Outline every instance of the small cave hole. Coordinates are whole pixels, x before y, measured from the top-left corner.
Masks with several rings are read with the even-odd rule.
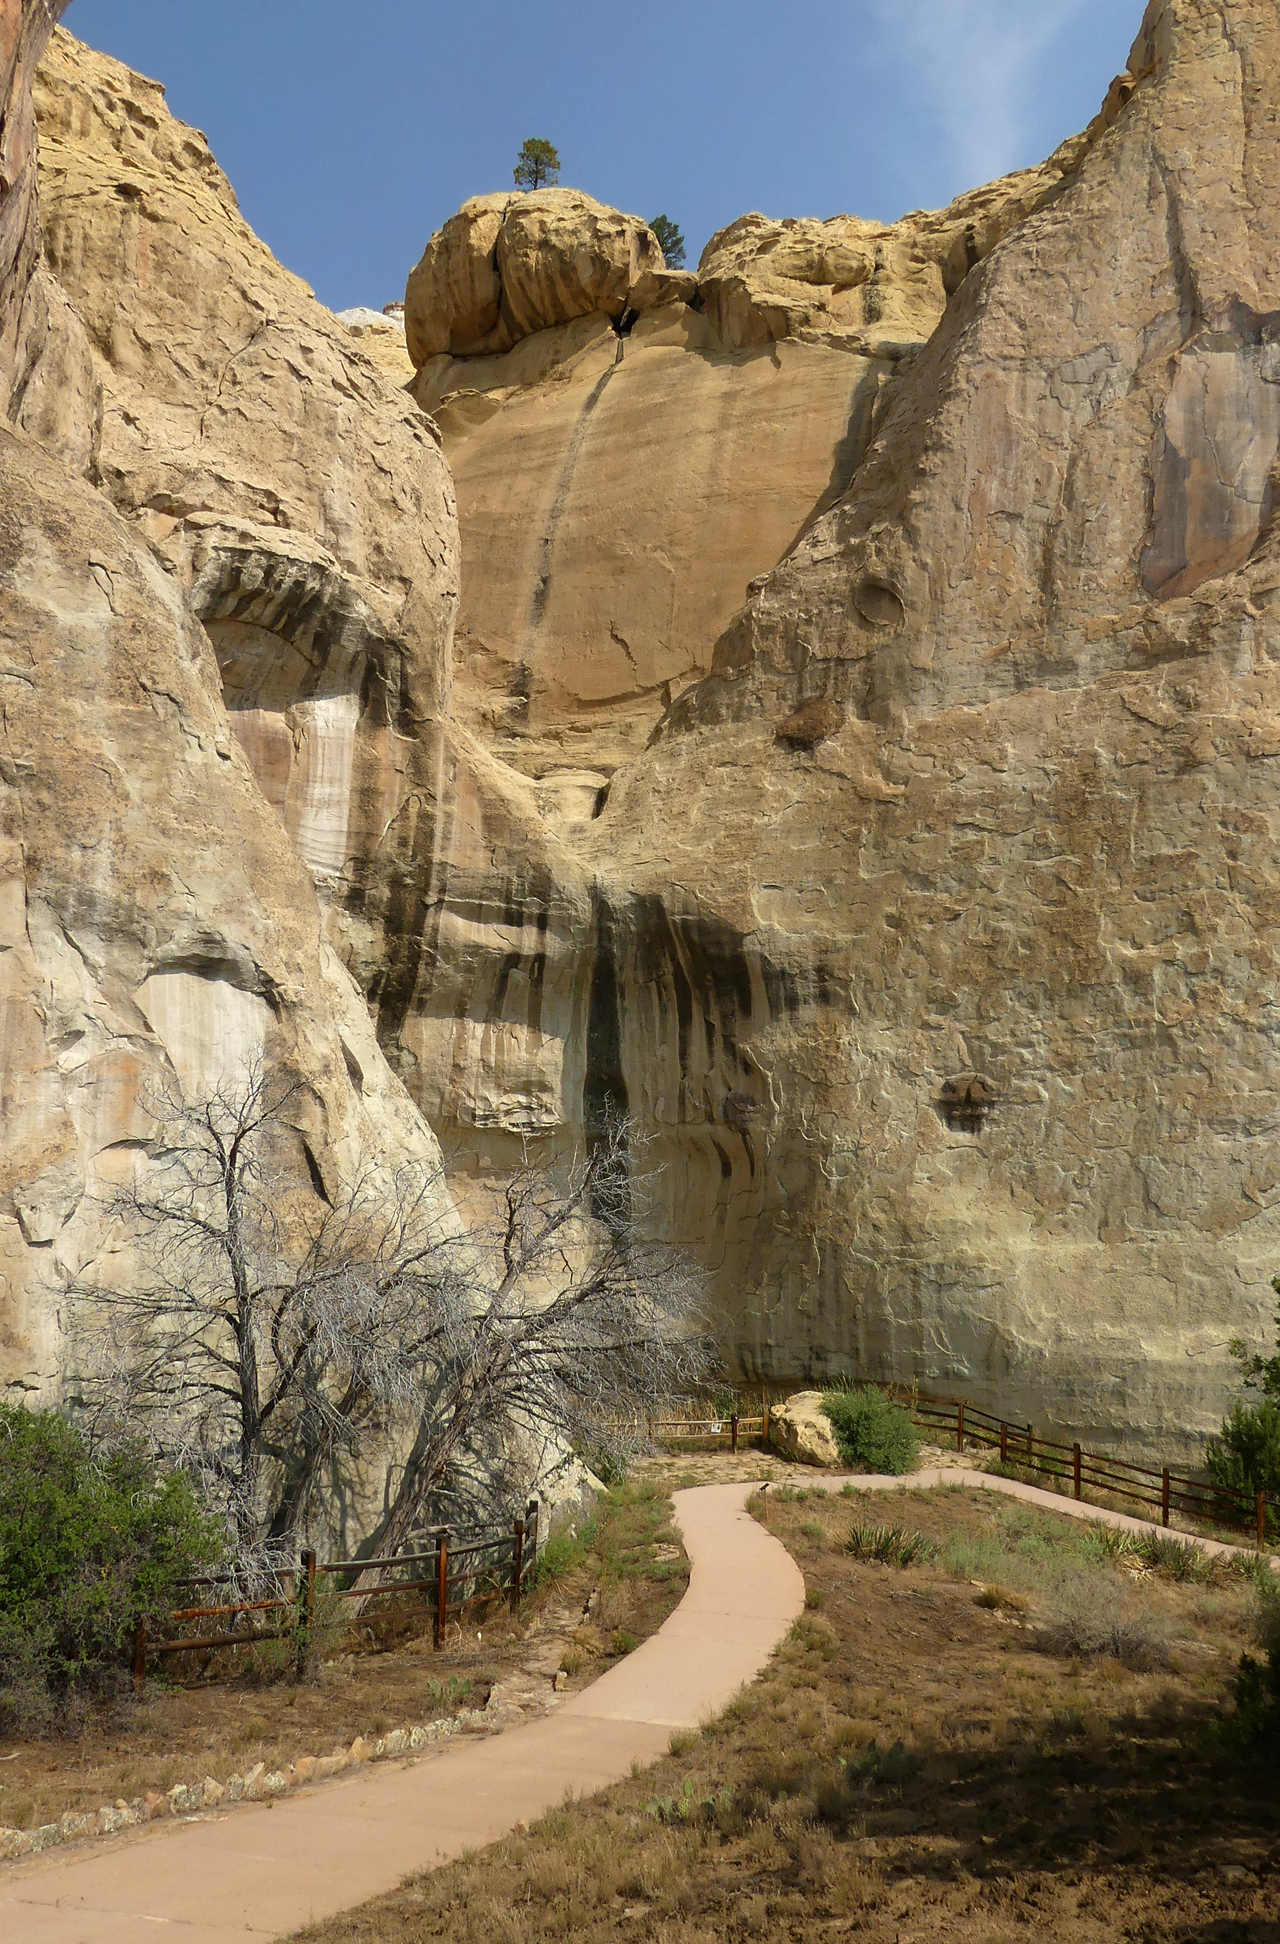
[[[906,608],[901,596],[884,582],[869,579],[861,583],[854,593],[854,603],[861,616],[873,627],[888,631],[895,631],[901,628],[906,618]]]
[[[996,1106],[996,1093],[990,1081],[981,1076],[970,1075],[947,1080],[941,1087],[936,1109],[949,1130],[953,1132],[978,1135]]]
[[[610,785],[606,784],[597,789],[592,812],[592,821],[602,816],[608,801]]]

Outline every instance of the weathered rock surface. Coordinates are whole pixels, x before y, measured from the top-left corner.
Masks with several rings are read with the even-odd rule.
[[[405,318],[409,352],[417,367],[438,355],[473,356],[505,351],[534,333],[595,313],[619,319],[627,308],[629,291],[643,273],[664,270],[662,251],[647,225],[571,188],[550,188],[526,194],[506,193],[473,198],[431,238],[407,285]]]
[[[793,343],[729,354],[719,351],[702,314],[683,306],[645,313],[624,339],[602,318],[534,336],[504,358],[451,362],[443,401],[418,395],[438,419],[455,476],[466,555],[457,643],[455,713],[507,763],[545,781],[561,770],[611,771],[639,754],[669,701],[708,668],[710,645],[743,600],[749,580],[774,565],[818,507],[839,495],[869,434],[874,400],[892,363],[826,347]]]
[[[770,1413],[769,1442],[785,1458],[791,1461],[826,1468],[837,1468],[841,1462],[839,1447],[831,1424],[822,1408],[822,1391],[807,1391],[794,1394],[779,1405],[773,1406]]]
[[[347,1127],[332,1056],[351,998],[313,997],[341,974],[300,918],[294,865],[260,801],[274,802],[329,899],[332,933],[374,1007],[379,1038],[463,1172],[485,1173],[627,1109],[653,1134],[666,1231],[704,1253],[731,1359],[752,1378],[913,1377],[1087,1439],[1192,1456],[1226,1400],[1230,1337],[1264,1338],[1280,1241],[1280,1070],[1277,1066],[1280,574],[1273,510],[1280,473],[1280,25],[1268,0],[1154,0],[1130,62],[1091,129],[1041,169],[894,226],[744,219],[714,240],[695,278],[667,273],[614,211],[590,216],[582,245],[533,198],[478,198],[430,247],[409,304],[415,407],[244,230],[207,152],[145,89],[60,45],[49,70],[52,259],[73,286],[27,302],[18,420],[70,467],[104,483],[127,528],[82,484],[90,563],[50,530],[51,474],[18,433],[10,492],[51,554],[15,636],[66,673],[58,707],[26,722],[33,772],[13,771],[37,919],[15,931],[18,1000],[34,1007],[64,949],[111,1046],[131,993],[130,1046],[208,1048],[263,1026],[307,1051],[330,1125]],[[198,834],[180,821],[193,794],[251,787],[190,633],[176,673],[119,646],[165,591],[209,622],[257,789],[244,860],[228,856],[224,805]],[[28,1255],[77,1247],[76,1171],[98,1137],[76,1133],[15,1164],[12,1230]],[[171,693],[175,797],[155,862],[134,716]],[[459,676],[450,702],[446,658],[454,556],[444,468],[421,407],[436,419],[458,478],[465,556]],[[85,716],[49,756],[95,664],[131,699],[107,737]],[[80,1040],[36,1015],[23,1073],[50,1072]],[[145,1010],[154,976],[241,995],[200,1026],[186,985]],[[88,577],[114,609],[78,644]],[[214,959],[185,960],[207,905]],[[114,788],[143,814],[97,807]],[[62,768],[64,797],[31,780]]]
[[[1156,0],[1097,135],[1071,178],[962,281],[928,347],[887,389],[875,436],[846,496],[811,527],[718,643],[713,673],[675,705],[656,748],[613,781],[606,809],[576,846],[598,875],[614,1013],[596,1026],[612,1089],[665,1143],[671,1231],[700,1243],[717,1269],[726,1331],[751,1374],[916,1376],[1086,1436],[1192,1453],[1229,1395],[1229,1338],[1267,1339],[1280,1241],[1280,1072],[1275,1055],[1280,795],[1280,570],[1273,513],[1280,423],[1276,320],[1280,306],[1280,20],[1261,0]],[[807,747],[775,732],[815,701],[843,712],[843,726]]]
[[[428,695],[442,678],[429,644],[448,641],[449,590],[421,565],[434,530],[452,545],[446,474],[413,406],[373,404],[362,425],[406,459],[425,449],[438,493],[425,539],[362,533],[360,491],[349,485],[347,514],[331,506],[333,556],[308,534],[288,535],[289,464],[280,462],[277,535],[255,543],[241,514],[266,477],[254,481],[246,426],[201,449],[201,412],[186,394],[178,310],[239,301],[211,242],[211,200],[242,237],[245,261],[260,251],[225,200],[203,143],[174,135],[156,92],[130,77],[109,115],[95,89],[116,87],[124,70],[94,61],[61,35],[46,74],[78,75],[88,90],[71,113],[102,173],[87,167],[67,194],[96,208],[78,259],[101,247],[104,278],[113,238],[135,280],[111,301],[89,274],[81,284],[93,345],[77,308],[33,255],[37,218],[24,175],[26,241],[8,257],[0,297],[15,330],[4,370],[8,418],[0,421],[0,634],[5,733],[0,758],[0,988],[6,1016],[0,1077],[0,1385],[51,1395],[61,1372],[68,1283],[93,1266],[108,1275],[113,1241],[100,1194],[146,1162],[153,1126],[145,1103],[172,1080],[195,1092],[237,1075],[256,1052],[301,1083],[280,1159],[301,1196],[367,1163],[438,1162],[436,1141],[385,1063],[364,1001],[326,940],[311,873],[256,777],[223,702],[219,665],[189,596],[222,547],[226,531],[275,592],[266,560],[302,558],[349,590],[361,548],[401,546],[403,571],[374,592]],[[30,129],[30,66],[57,8],[0,0],[4,131]],[[163,175],[180,201],[208,277],[165,292],[175,340],[162,349],[140,305],[182,222],[152,181]],[[311,342],[284,332],[296,380],[309,348],[319,383],[337,391],[345,357],[362,383],[365,369],[332,320]],[[103,164],[94,128],[100,107],[123,141],[174,143],[165,166]],[[373,527],[401,497],[406,530],[429,499],[422,474],[385,485],[387,505],[362,509]],[[310,462],[317,479],[295,491],[320,493],[326,470],[339,480],[336,410],[329,469],[314,418]],[[234,410],[214,385],[204,397],[206,430]],[[0,228],[9,217],[10,189],[0,181]],[[81,473],[108,481],[118,508]],[[341,349],[324,370],[326,332]],[[252,635],[252,615],[237,611],[234,625]],[[95,425],[99,385],[108,409]]]
[[[379,311],[364,307],[337,313],[338,318],[357,341],[361,349],[383,374],[405,386],[414,375],[415,368],[408,355],[402,305],[393,310]]]
[[[505,761],[541,780],[568,766],[610,772],[637,755],[669,702],[708,669],[710,647],[760,577],[845,490],[870,441],[882,386],[923,348],[963,278],[1018,221],[1059,194],[1105,126],[1105,116],[1045,164],[888,227],[848,217],[780,222],[749,214],[711,240],[696,274],[635,267],[635,221],[568,191],[474,199],[433,238],[408,287],[409,349],[421,367],[411,390],[439,426],[455,477],[467,562],[459,624],[456,714]],[[510,289],[536,290],[537,302],[511,308]]]
[[[104,401],[89,474],[185,589],[216,647],[231,716],[262,784],[325,893],[340,898],[378,875],[373,857],[404,792],[405,772],[446,695],[458,568],[453,489],[431,423],[362,349],[362,342],[280,265],[240,217],[234,196],[201,135],[169,116],[160,86],[57,32],[36,82],[46,255],[92,344],[92,370]],[[25,408],[18,419],[48,446],[54,443]]]

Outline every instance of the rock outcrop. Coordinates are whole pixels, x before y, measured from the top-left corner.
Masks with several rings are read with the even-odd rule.
[[[412,392],[439,425],[454,474],[469,565],[463,582],[455,714],[506,762],[547,784],[562,772],[593,772],[601,789],[615,769],[638,755],[670,701],[709,669],[710,649],[748,591],[846,489],[871,439],[883,386],[922,350],[963,278],[1018,223],[1059,194],[1106,126],[1106,114],[1045,164],[888,227],[852,217],[779,222],[750,214],[712,238],[694,275],[647,261],[643,226],[572,191],[474,199],[434,237],[408,284],[408,348],[420,367]]]
[[[822,1391],[806,1391],[793,1394],[782,1403],[773,1406],[770,1413],[769,1442],[785,1459],[822,1468],[837,1468],[841,1462],[839,1446],[832,1427],[822,1407]]]
[[[61,1260],[92,1244],[79,1178],[134,1136],[96,1067],[75,1093],[79,1059],[182,1060],[274,1034],[314,1089],[317,1166],[387,1126],[391,1145],[423,1138],[372,1042],[356,1047],[356,975],[387,1058],[436,1125],[459,1185],[630,1112],[649,1132],[665,1233],[703,1253],[730,1361],[753,1379],[914,1378],[1089,1441],[1192,1456],[1226,1401],[1231,1337],[1263,1338],[1280,1249],[1280,1072],[1277,1068],[1280,570],[1273,511],[1280,479],[1280,25],[1266,0],[1152,0],[1130,63],[1089,130],[1044,166],[895,225],[744,218],[712,241],[696,273],[667,273],[643,224],[569,193],[476,199],[430,244],[408,296],[411,396],[250,237],[206,148],[146,84],[59,38],[43,83],[50,263],[7,315],[15,346],[5,466],[23,526],[5,556],[16,656],[8,765],[21,1098],[45,1098],[10,1174],[16,1288],[56,1290]],[[448,672],[457,544],[436,426],[457,481],[464,555],[456,680]]]
[[[87,332],[102,403],[90,474],[186,591],[217,650],[227,705],[262,786],[328,896],[368,886],[372,857],[398,804],[407,750],[418,746],[446,697],[458,568],[456,523],[450,479],[431,424],[361,349],[361,341],[279,265],[240,217],[233,193],[200,134],[170,117],[159,86],[58,32],[37,80],[46,258]]]
[[[404,313],[409,353],[417,367],[439,356],[466,357],[505,352],[531,334],[597,313],[618,320],[626,311],[632,286],[642,274],[665,269],[661,248],[646,224],[573,189],[551,188],[529,193],[508,193],[474,197],[432,237],[408,281]]]
[[[69,1283],[88,1270],[108,1274],[113,1240],[103,1196],[146,1161],[154,1130],[146,1102],[174,1080],[195,1093],[235,1075],[258,1052],[300,1083],[281,1161],[300,1195],[331,1194],[358,1165],[439,1164],[437,1143],[384,1060],[363,998],[326,939],[311,870],[265,790],[222,697],[225,682],[200,615],[225,623],[271,705],[300,658],[270,626],[299,561],[313,577],[308,643],[356,648],[370,637],[423,707],[441,690],[452,608],[452,497],[429,427],[366,366],[335,320],[310,325],[306,297],[281,271],[270,289],[266,254],[240,222],[201,141],[174,133],[157,91],[60,35],[44,70],[42,106],[59,99],[84,148],[52,161],[67,201],[49,210],[48,242],[76,284],[76,303],[40,264],[29,168],[12,178],[24,200],[23,238],[5,257],[4,316],[13,323],[0,442],[0,601],[4,734],[0,757],[0,976],[6,1017],[0,1091],[0,1383],[19,1392],[55,1394],[61,1370]],[[31,68],[58,7],[0,1],[4,138],[30,135]],[[262,345],[273,345],[298,417],[269,432]],[[347,636],[331,642],[320,620],[327,589],[350,604]],[[238,240],[242,279],[218,250],[228,233]],[[8,164],[0,188],[0,231],[12,217]],[[378,452],[408,469],[404,480],[379,472]],[[207,315],[222,304],[223,340]]]
[[[577,845],[597,871],[615,1007],[608,1084],[665,1144],[671,1231],[700,1242],[717,1268],[726,1333],[751,1374],[906,1376],[1100,1439],[1194,1454],[1230,1394],[1229,1338],[1267,1339],[1280,1246],[1280,1075],[1275,1052],[1280,794],[1280,574],[1274,519],[1280,413],[1280,221],[1280,21],[1260,0],[1155,0],[1100,130],[1070,178],[963,279],[926,349],[892,383],[852,487],[762,584],[717,645],[713,673],[676,703],[648,757],[614,778],[605,813]],[[787,727],[820,703],[824,734],[798,740]]]

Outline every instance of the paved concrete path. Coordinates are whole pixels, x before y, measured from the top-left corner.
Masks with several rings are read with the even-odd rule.
[[[487,1843],[564,1801],[605,1787],[665,1753],[673,1730],[693,1727],[722,1708],[757,1673],[804,1606],[803,1578],[786,1550],[743,1510],[753,1485],[742,1483],[677,1492],[673,1503],[691,1565],[689,1590],[661,1629],[633,1653],[545,1718],[487,1739],[463,1740],[408,1764],[383,1763],[266,1805],[243,1805],[212,1819],[165,1825],[79,1851],[58,1852],[5,1868],[0,1876],[0,1938],[11,1944],[131,1944],[169,1934],[187,1944],[273,1939],[393,1888],[408,1875]]]

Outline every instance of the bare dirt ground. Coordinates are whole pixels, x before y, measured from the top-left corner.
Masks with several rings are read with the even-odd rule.
[[[537,1940],[746,1944],[764,1934],[806,1944],[855,1933],[875,1944],[999,1944],[1028,1937],[1063,1944],[1280,1944],[1280,1776],[1243,1766],[1217,1734],[1238,1655],[1249,1642],[1255,1589],[1237,1573],[1208,1565],[1197,1579],[1178,1580],[1110,1552],[1091,1527],[958,1489],[887,1494],[871,1501],[786,1489],[796,1470],[778,1466],[763,1514],[804,1571],[809,1607],[765,1675],[699,1736],[677,1737],[663,1763],[589,1802],[569,1805],[471,1859],[412,1880],[397,1893],[305,1933],[307,1944],[533,1944]],[[907,1569],[867,1563],[848,1549],[854,1527],[885,1524],[923,1535],[933,1553]],[[761,1475],[774,1464],[748,1452],[737,1459],[680,1457],[643,1468],[673,1485]]]
[[[466,1732],[493,1732],[552,1705],[553,1693],[582,1686],[662,1624],[687,1584],[687,1563],[672,1529],[666,1487],[641,1480],[610,1493],[578,1541],[554,1537],[542,1581],[515,1618],[501,1602],[463,1627],[451,1624],[442,1650],[432,1652],[431,1614],[422,1608],[406,1612],[398,1626],[332,1639],[313,1673],[300,1684],[279,1676],[279,1660],[265,1650],[210,1657],[207,1674],[171,1668],[168,1679],[150,1681],[142,1701],[125,1700],[72,1732],[32,1741],[0,1740],[0,1826],[25,1829],[182,1784],[226,1779],[261,1762],[270,1770],[399,1728],[482,1708],[485,1718]]]

